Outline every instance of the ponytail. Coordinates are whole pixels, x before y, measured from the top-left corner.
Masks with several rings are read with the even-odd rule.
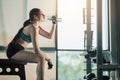
[[[29,25],[31,23],[30,20],[31,19],[29,19],[25,21],[22,28],[20,29],[13,39],[10,44],[16,44],[19,38],[21,33],[25,27]]]
[[[24,27],[28,26],[31,22],[29,18],[28,20],[25,21],[23,25],[23,27]]]

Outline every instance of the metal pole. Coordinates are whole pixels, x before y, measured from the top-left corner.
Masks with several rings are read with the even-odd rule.
[[[102,65],[103,60],[102,53],[102,0],[97,0],[97,75],[98,79],[96,80],[103,80],[102,74],[103,76],[103,74],[101,69],[99,69],[99,65]]]
[[[91,0],[87,0],[87,7],[86,5],[87,9],[87,50],[90,50],[91,46],[92,48],[92,43],[91,30]],[[87,66],[86,64],[87,68],[87,74],[91,72],[92,72],[91,65],[91,60],[89,56],[89,52],[88,54],[87,61]]]
[[[56,25],[55,36],[55,45],[56,57],[56,80],[58,80],[58,47],[57,42],[58,44],[57,39],[58,41],[58,35],[57,37],[58,33],[58,30],[57,32],[58,28],[57,29],[58,25],[58,21],[56,21]],[[55,6],[55,15],[57,18],[57,8],[58,10],[57,5],[58,5],[57,2],[58,4],[57,0],[54,1],[56,1]]]
[[[28,1],[27,0],[23,0],[23,20],[24,22],[27,18],[27,9]]]

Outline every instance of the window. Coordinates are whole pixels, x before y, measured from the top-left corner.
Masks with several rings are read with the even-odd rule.
[[[86,0],[58,0],[58,17],[62,18],[62,22],[59,22],[58,25],[58,45],[58,54],[57,52],[58,58],[58,80],[79,80],[83,79],[83,78],[86,73],[86,71],[84,71],[86,68],[86,63],[83,62],[87,60],[83,57],[85,56],[81,57],[80,54],[82,53],[81,50],[84,50],[85,46],[84,45],[84,34],[87,29],[86,20],[87,15],[86,14]],[[103,48],[104,50],[108,50],[109,46],[108,48],[108,4],[107,0],[104,0],[103,3],[102,20],[103,26],[102,24],[103,30],[102,34]],[[97,9],[96,0],[91,0],[91,31],[93,31],[92,46],[92,47],[96,47],[97,45]],[[96,73],[96,64],[91,64],[94,73]],[[72,75],[74,76],[71,76]]]
[[[86,10],[86,0],[58,0],[58,17],[62,18],[62,22],[58,23],[58,49],[76,49],[83,50],[84,48],[84,33],[87,27],[85,23],[84,25],[84,17],[82,16],[85,15],[85,22],[86,20],[86,16],[86,11],[84,12],[84,8]],[[103,40],[103,49],[106,50],[108,49],[108,7],[107,0],[104,0],[103,3],[103,11],[102,15],[103,14],[102,18],[103,24],[103,36],[102,34]],[[97,39],[97,34],[96,36],[97,32],[96,33],[97,29],[97,24],[96,20],[97,22],[96,4],[96,0],[91,0],[91,30],[93,31],[92,46],[95,47],[96,47],[97,43],[96,45]],[[85,14],[83,14],[84,13],[85,13]]]

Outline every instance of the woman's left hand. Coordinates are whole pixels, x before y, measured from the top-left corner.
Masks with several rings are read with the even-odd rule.
[[[54,66],[53,65],[50,59],[48,59],[48,69],[50,69]]]

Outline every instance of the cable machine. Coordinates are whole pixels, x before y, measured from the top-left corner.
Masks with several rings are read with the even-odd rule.
[[[105,65],[107,66],[103,65],[103,56],[102,51],[103,53],[102,46],[102,0],[97,0],[97,46],[95,54],[96,52],[96,57],[97,61],[96,59],[97,69],[97,80],[104,80],[103,77],[103,72],[104,70],[108,70],[108,69],[110,65]],[[93,32],[91,30],[91,0],[87,0],[87,29],[86,33],[87,37],[87,49],[88,55],[85,56],[85,57],[87,61],[87,66],[86,64],[87,68],[86,66],[87,70],[88,77],[90,75],[92,75],[93,77],[93,75],[89,73],[92,73],[91,62],[91,57],[90,59],[91,55],[92,43],[92,36]],[[87,80],[91,80],[93,79],[89,79]],[[110,67],[113,68],[113,66]],[[95,77],[95,74],[94,76]]]
[[[102,46],[102,0],[97,0],[97,45],[96,52],[95,51],[96,55],[97,62],[96,60],[97,66],[97,80],[104,80],[103,77],[103,68],[105,71],[107,69],[108,66],[106,66],[106,69],[105,68],[105,66],[103,66],[103,61]],[[86,56],[85,57],[87,61],[87,66],[86,64],[87,68],[86,66],[87,70],[88,77],[90,75],[91,77],[91,74],[94,78],[96,76],[92,74],[89,73],[92,73],[91,60],[90,56],[91,57],[92,42],[92,36],[93,32],[91,30],[91,0],[87,0],[87,29],[86,33],[87,37],[87,49],[88,55]],[[89,79],[87,80],[91,80],[93,79]]]
[[[101,54],[103,54],[102,47],[102,0],[97,0],[97,80],[104,80],[103,73],[103,71],[109,71],[120,70],[120,65],[118,64],[110,64],[104,65],[103,61],[103,57],[105,57]]]

